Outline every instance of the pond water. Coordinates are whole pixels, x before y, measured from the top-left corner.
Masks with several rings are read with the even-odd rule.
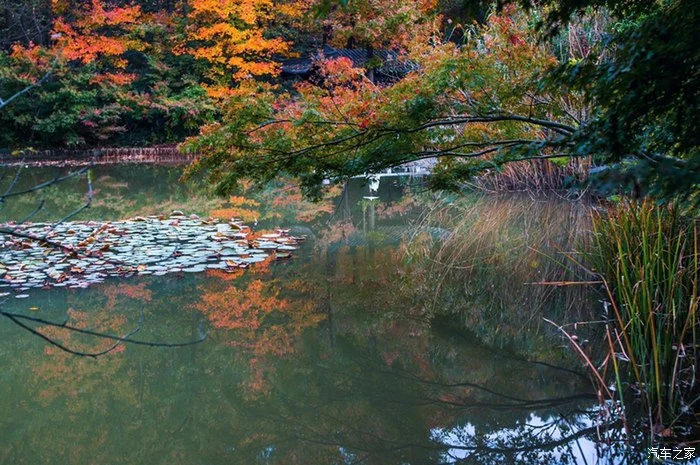
[[[83,289],[31,289],[27,299],[6,298],[1,310],[116,335],[132,334],[138,340],[178,343],[207,338],[201,343],[173,349],[125,344],[98,359],[69,355],[3,317],[0,321],[0,464],[262,464],[643,463],[646,454],[627,450],[616,439],[620,431],[596,429],[595,420],[601,412],[587,376],[555,329],[541,323],[541,316],[563,317],[569,309],[537,308],[502,286],[519,278],[500,271],[488,287],[474,279],[455,288],[453,280],[416,260],[421,251],[440,246],[451,234],[450,225],[424,221],[436,199],[402,178],[383,179],[375,199],[363,199],[369,192],[359,180],[336,190],[334,200],[317,205],[303,201],[296,189],[281,185],[248,198],[211,199],[199,187],[181,184],[176,167],[98,167],[93,174],[95,197],[93,205],[72,220],[117,220],[137,215],[168,214],[174,209],[206,216],[214,212],[239,215],[260,232],[281,226],[306,239],[290,259],[264,261],[229,274],[222,270],[113,278]],[[56,220],[81,205],[87,189],[84,176],[51,188],[33,221]],[[33,329],[77,351],[98,351],[112,347],[114,343],[39,323],[26,323]],[[2,206],[0,221],[19,219],[34,211],[40,197],[26,195]],[[29,187],[51,175],[47,170],[27,169],[20,182]],[[543,202],[525,198],[503,204],[526,212]],[[562,215],[566,207],[554,199],[548,207]],[[495,266],[500,258],[494,254],[483,262]],[[528,255],[526,269],[541,267]],[[592,310],[586,301],[576,312]],[[545,301],[559,306],[556,296]]]

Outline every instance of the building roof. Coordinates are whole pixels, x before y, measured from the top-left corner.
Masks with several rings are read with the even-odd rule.
[[[368,53],[367,49],[340,49],[326,45],[314,54],[310,54],[305,57],[295,59],[285,60],[282,66],[282,73],[287,75],[302,76],[306,76],[311,73],[314,61],[318,59],[329,59],[346,58],[350,59],[355,67],[366,67],[368,60]],[[396,80],[400,79],[410,72],[418,69],[418,64],[402,58],[397,52],[384,50],[375,50],[373,53],[373,59],[378,59],[381,63],[379,67],[374,70],[386,80]]]

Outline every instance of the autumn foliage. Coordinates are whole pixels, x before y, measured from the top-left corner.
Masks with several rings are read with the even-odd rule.
[[[191,5],[191,15],[187,28],[187,45],[182,51],[208,63],[207,80],[207,91],[214,96],[225,96],[233,91],[233,85],[236,81],[267,75],[276,75],[279,71],[279,65],[274,58],[289,53],[292,44],[282,38],[273,36],[266,31],[276,21],[291,20],[301,15],[304,7],[303,2],[296,1],[274,2],[270,0],[192,0]]]
[[[308,7],[308,2],[297,0],[274,2],[267,0],[193,0],[188,2],[122,1],[91,0],[86,2],[58,0],[51,2],[45,22],[49,25],[42,36],[9,44],[5,51],[0,50],[0,96],[5,97],[49,74],[51,78],[34,92],[34,101],[20,101],[0,114],[0,124],[6,129],[0,136],[0,147],[47,145],[51,146],[138,145],[180,141],[214,119],[220,109],[219,104],[235,94],[239,86],[247,80],[276,76],[280,69],[280,60],[291,54],[292,42],[274,30],[293,27]]]
[[[282,172],[297,175],[307,194],[318,195],[323,179],[345,178],[425,159],[437,159],[434,182],[441,187],[451,187],[473,173],[498,168],[502,163],[552,154],[579,122],[575,113],[585,106],[579,94],[561,95],[543,87],[537,77],[552,70],[559,63],[551,48],[539,41],[525,14],[510,6],[491,16],[486,24],[471,26],[472,39],[462,44],[443,39],[438,32],[439,17],[433,15],[431,5],[398,0],[394,2],[352,2],[347,10],[333,10],[327,20],[333,32],[341,35],[343,23],[366,48],[383,47],[395,52],[396,66],[406,66],[401,80],[386,83],[372,78],[373,58],[363,65],[348,57],[316,60],[313,77],[294,83],[292,91],[275,94],[269,101],[261,97],[262,89],[251,89],[230,99],[223,122],[208,128],[187,146],[205,154],[195,167],[210,172],[223,191],[234,186],[237,179],[251,176],[262,182],[272,180]],[[410,34],[400,28],[416,23]],[[375,24],[370,30],[363,32],[367,24]]]
[[[93,0],[87,7],[76,12],[72,12],[76,19],[70,23],[62,16],[56,20],[52,33],[56,38],[56,47],[61,57],[71,61],[79,61],[86,64],[91,63],[102,57],[108,58],[116,69],[124,68],[127,63],[121,56],[129,50],[141,50],[143,46],[140,41],[130,38],[129,34],[142,19],[142,13],[138,6],[117,7],[109,9],[99,0]]]

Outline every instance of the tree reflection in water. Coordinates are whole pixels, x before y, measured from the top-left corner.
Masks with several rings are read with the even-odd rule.
[[[342,224],[345,232],[329,229],[326,234],[334,239],[326,245],[321,237],[313,254],[303,263],[273,267],[264,279],[242,277],[231,284],[236,290],[223,291],[216,285],[206,308],[226,309],[229,301],[238,313],[227,344],[242,350],[235,353],[242,364],[248,360],[250,376],[259,395],[251,396],[250,383],[241,383],[236,394],[229,393],[221,433],[234,439],[235,458],[266,463],[544,463],[577,463],[582,457],[593,458],[601,451],[591,450],[591,439],[601,432],[594,425],[596,399],[586,378],[570,368],[526,361],[484,346],[448,326],[414,318],[416,312],[402,286],[400,253],[375,243],[359,246],[348,245],[358,228]],[[248,295],[246,306],[237,301],[241,295]],[[262,377],[257,364],[267,367]],[[276,337],[268,337],[272,328]]]

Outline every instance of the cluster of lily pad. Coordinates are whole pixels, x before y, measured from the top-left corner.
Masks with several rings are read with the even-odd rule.
[[[171,273],[193,273],[211,270],[233,271],[273,257],[277,259],[289,258],[302,238],[292,237],[287,230],[278,229],[268,234],[254,234],[248,226],[235,219],[227,222],[201,218],[195,215],[186,216],[181,212],[175,211],[168,217],[158,216],[138,217],[123,221],[105,222],[67,222],[58,224],[38,223],[5,227],[12,230],[12,234],[0,234],[0,287],[12,288],[21,292],[40,287],[59,287],[82,288],[101,282],[110,277],[122,277],[136,275],[150,275],[161,276]],[[15,298],[25,298],[27,294],[19,293]]]

